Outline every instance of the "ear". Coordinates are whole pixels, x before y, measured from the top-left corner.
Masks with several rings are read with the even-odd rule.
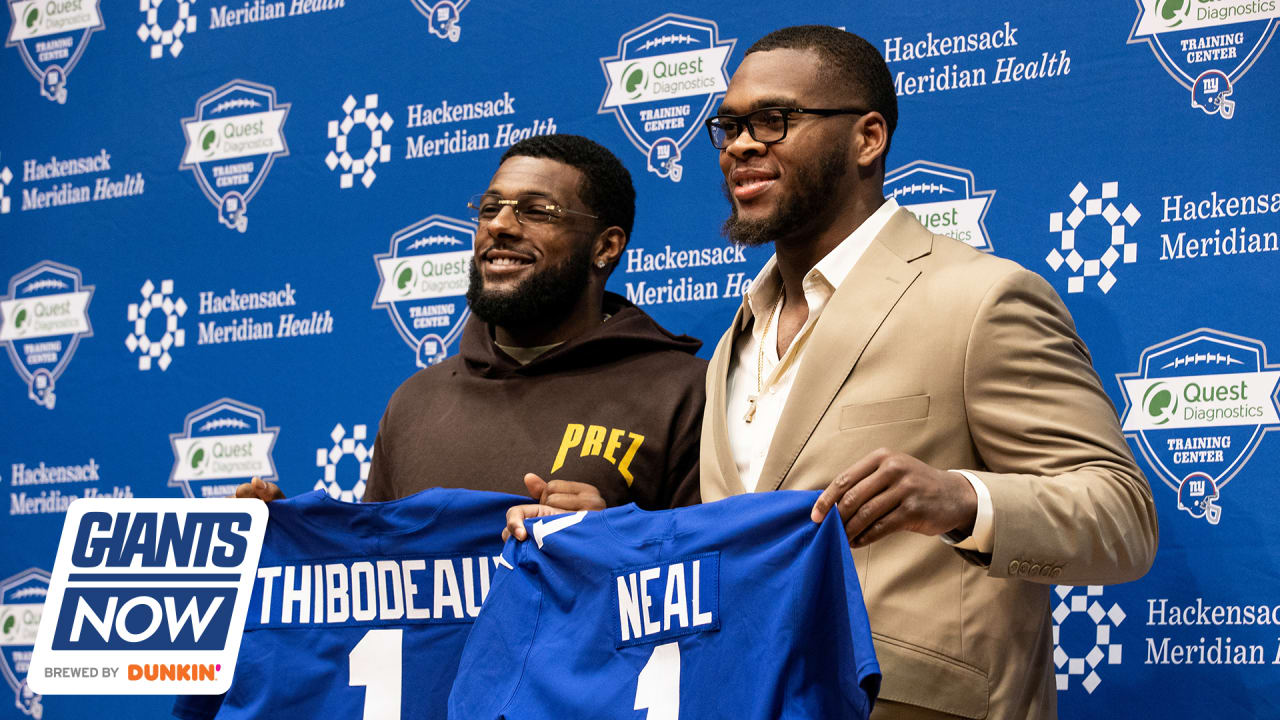
[[[614,264],[618,262],[627,244],[627,235],[619,226],[611,226],[598,233],[594,242],[592,260],[593,267],[597,269],[611,269]]]
[[[860,167],[871,168],[875,166],[885,154],[887,148],[888,136],[887,125],[882,114],[872,111],[861,117],[855,125],[855,139],[854,150],[856,162]]]

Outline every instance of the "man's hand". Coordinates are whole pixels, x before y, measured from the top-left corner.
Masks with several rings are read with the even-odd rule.
[[[879,449],[869,454],[836,477],[816,501],[812,511],[812,519],[819,523],[833,507],[837,508],[850,541],[855,546],[863,546],[895,532],[905,530],[928,535],[938,535],[956,530],[967,535],[971,533],[977,510],[977,496],[968,480],[960,474],[936,469],[909,455]]]
[[[256,498],[266,502],[285,499],[285,495],[275,483],[268,481],[264,481],[258,477],[253,477],[249,483],[243,483],[237,487],[234,496],[236,498]]]
[[[589,484],[569,481],[553,480],[549,482],[545,481],[536,474],[529,473],[524,476],[524,481],[531,497],[538,501],[537,504],[518,505],[510,508],[507,513],[507,524],[502,534],[504,541],[514,535],[520,542],[528,538],[524,525],[524,520],[582,510],[602,510],[607,506],[597,487]]]

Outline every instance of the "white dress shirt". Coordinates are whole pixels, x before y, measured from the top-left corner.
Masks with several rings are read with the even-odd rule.
[[[740,335],[734,345],[727,383],[727,426],[729,442],[739,475],[747,492],[773,490],[757,487],[764,460],[804,355],[808,337],[826,305],[875,237],[900,206],[889,198],[874,213],[816,264],[801,281],[809,316],[781,358],[777,351],[777,329],[782,287],[775,256],[771,257],[747,289],[744,304],[753,317],[751,332]],[[993,516],[990,494],[980,480],[971,473],[959,471],[973,485],[978,497],[978,511],[973,535],[958,542],[943,537],[944,541],[964,549],[990,553]],[[752,420],[746,420],[749,410]]]

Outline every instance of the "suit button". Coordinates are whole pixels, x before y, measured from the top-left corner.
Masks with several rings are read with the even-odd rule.
[[[1012,560],[1009,565],[1008,571],[1010,575],[1016,575],[1018,572],[1018,560]]]
[[[1048,565],[1044,565],[1041,569],[1040,573],[1042,577],[1050,577],[1053,568]]]
[[[1030,575],[1035,576],[1039,574],[1041,567],[1039,563],[1031,565],[1029,572]]]
[[[1051,577],[1058,578],[1062,573],[1062,567],[1054,567],[1051,573]]]
[[[1029,563],[1024,561],[1019,564],[1018,574],[1026,576],[1029,570]]]

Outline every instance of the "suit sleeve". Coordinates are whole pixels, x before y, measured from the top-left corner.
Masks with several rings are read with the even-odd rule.
[[[966,353],[964,376],[965,406],[973,442],[985,467],[974,470],[990,491],[994,513],[993,549],[989,557],[966,552],[966,557],[984,564],[989,559],[991,575],[1060,584],[1101,584],[1138,579],[1151,567],[1157,543],[1157,520],[1150,488],[1122,435],[1115,409],[1100,383],[1068,311],[1051,287],[1035,273],[1019,270],[1001,278],[990,289],[977,310]]]

